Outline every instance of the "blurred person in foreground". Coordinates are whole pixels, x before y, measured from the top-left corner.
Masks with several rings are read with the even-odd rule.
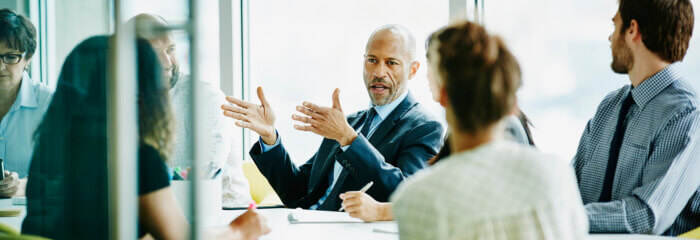
[[[400,185],[392,197],[395,217],[398,222],[400,239],[585,239],[587,232],[587,222],[576,184],[572,168],[566,162],[528,146],[503,139],[503,121],[515,110],[515,93],[521,84],[520,69],[516,60],[500,39],[487,33],[483,27],[471,22],[464,22],[444,28],[433,35],[435,43],[429,49],[431,73],[440,80],[439,103],[446,108],[446,119],[451,130],[450,145],[453,153],[430,168],[417,173]]]
[[[55,239],[107,239],[110,232],[109,221],[117,220],[109,217],[108,170],[107,152],[108,148],[107,121],[108,61],[110,57],[110,38],[106,36],[96,36],[83,41],[67,57],[60,74],[55,95],[49,106],[47,113],[36,133],[36,143],[27,186],[27,214],[22,227],[23,233],[38,235]],[[134,102],[138,104],[138,139],[138,160],[138,190],[138,215],[139,237],[151,236],[157,239],[188,239],[189,225],[177,203],[170,187],[170,181],[165,162],[172,152],[172,117],[167,92],[167,84],[163,83],[160,66],[151,46],[144,40],[140,39],[136,42],[137,78],[138,95],[132,101],[121,99],[122,103]],[[253,211],[248,211],[228,226],[210,230],[209,234],[213,237],[228,239],[254,239],[269,231],[264,218]]]

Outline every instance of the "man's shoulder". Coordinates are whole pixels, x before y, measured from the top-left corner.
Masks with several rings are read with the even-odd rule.
[[[697,98],[695,90],[683,79],[675,81],[664,89],[647,104],[655,108],[668,109],[671,111],[693,111],[697,109]]]

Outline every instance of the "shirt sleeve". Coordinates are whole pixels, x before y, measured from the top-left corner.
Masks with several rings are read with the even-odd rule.
[[[590,232],[621,232],[661,234],[671,226],[694,193],[700,185],[700,163],[697,159],[700,151],[700,124],[697,110],[692,112],[680,115],[668,123],[661,133],[650,151],[650,155],[642,174],[644,184],[633,190],[633,196],[609,202],[598,202],[590,203],[585,206],[589,220]]]
[[[275,132],[275,133],[277,137],[276,140],[276,142],[272,145],[265,144],[261,137],[259,137],[259,141],[261,146],[262,152],[264,153],[275,147],[279,146],[281,141],[278,133],[276,129]]]
[[[141,146],[139,154],[139,187],[138,192],[140,196],[144,195],[169,186],[170,182],[167,167],[160,155],[155,149],[149,146]]]

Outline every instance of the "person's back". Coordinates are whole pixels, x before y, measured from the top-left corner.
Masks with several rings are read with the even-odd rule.
[[[438,162],[430,169],[418,173],[400,186],[392,197],[394,203],[394,215],[398,221],[400,238],[404,239],[585,239],[588,229],[586,216],[578,191],[572,168],[564,162],[531,147],[504,140],[503,134],[504,123],[516,107],[515,94],[521,84],[519,63],[499,38],[491,35],[482,27],[474,23],[466,22],[446,27],[432,35],[437,43],[430,45],[430,69],[440,81],[439,102],[446,108],[446,119],[450,128],[450,147],[453,152],[450,156]]]
[[[500,140],[479,147],[473,150],[455,154],[438,163],[432,168],[418,173],[399,188],[393,197],[398,199],[395,204],[395,210],[398,219],[413,219],[401,225],[402,239],[580,239],[586,235],[587,221],[576,186],[571,168],[565,162],[550,155],[541,153],[533,148],[508,141]],[[558,229],[550,223],[558,223]]]

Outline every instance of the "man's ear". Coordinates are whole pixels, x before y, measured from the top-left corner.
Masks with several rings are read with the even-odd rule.
[[[409,75],[408,79],[412,79],[416,74],[420,66],[420,63],[417,61],[415,61],[411,63],[409,71]]]
[[[639,31],[639,27],[638,22],[634,19],[632,20],[631,21],[629,27],[625,32],[625,37],[626,39],[629,37],[630,42],[635,42],[640,41],[641,43],[642,38],[641,34]]]
[[[446,108],[449,106],[449,100],[447,90],[443,85],[441,88],[440,86],[440,92],[439,101],[440,105]]]

